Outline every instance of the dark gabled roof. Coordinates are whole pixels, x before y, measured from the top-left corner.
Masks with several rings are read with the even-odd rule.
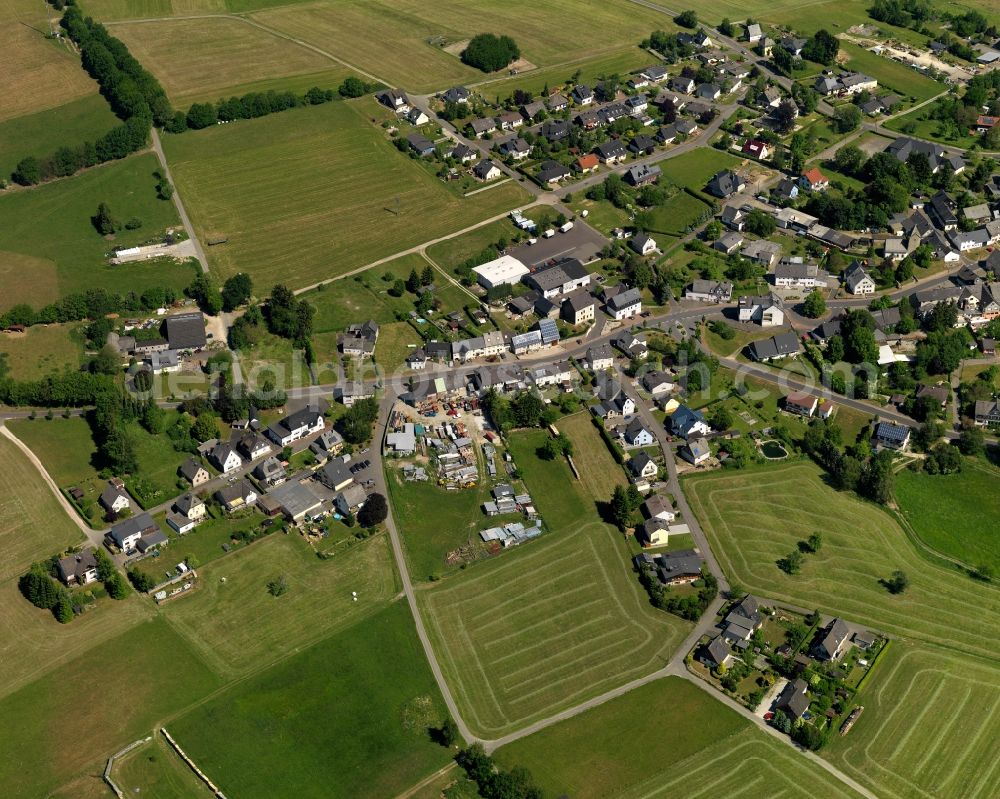
[[[649,463],[653,462],[653,459],[645,452],[640,452],[628,461],[628,465],[630,469],[635,476],[639,476]]]
[[[753,342],[750,346],[752,354],[758,359],[765,359],[791,355],[800,351],[798,339],[793,332],[785,332],[764,340]]]
[[[706,647],[706,651],[712,661],[718,664],[722,664],[731,655],[731,651],[721,636],[715,636]]]
[[[806,694],[807,685],[803,679],[796,679],[785,686],[778,698],[776,705],[779,709],[786,710],[791,714],[794,719],[800,718],[809,706],[809,700]]]
[[[745,183],[737,174],[730,170],[723,170],[715,175],[709,182],[708,187],[709,191],[716,196],[721,197],[727,197],[740,190],[740,186]]]
[[[657,571],[661,579],[666,582],[671,578],[692,576],[701,574],[703,559],[695,550],[681,550],[676,552],[665,553],[657,557],[658,567]]]
[[[148,513],[144,512],[132,517],[124,520],[113,526],[108,534],[116,544],[120,546],[125,539],[137,533],[142,533],[157,529],[156,523]]]
[[[901,443],[907,439],[911,431],[908,426],[889,422],[878,422],[875,433],[877,438],[883,441],[896,442]]]
[[[832,656],[840,646],[850,636],[850,631],[847,625],[839,618],[834,618],[826,629],[824,637],[819,644],[820,648],[828,654]]]
[[[180,467],[180,473],[186,478],[191,481],[195,478],[200,471],[206,471],[203,466],[192,458],[188,458]]]
[[[641,294],[639,290],[635,288],[631,288],[617,294],[609,299],[606,304],[611,309],[615,311],[623,309],[641,302]]]
[[[625,433],[626,437],[630,440],[634,439],[638,435],[643,432],[649,432],[640,418],[636,417],[627,425]]]
[[[619,157],[626,153],[625,147],[620,140],[612,139],[602,143],[595,148],[596,153],[602,158]]]
[[[190,312],[167,317],[166,322],[166,330],[170,348],[176,350],[203,348],[206,344],[205,321],[202,312]]]
[[[528,281],[534,284],[542,291],[551,290],[559,287],[572,280],[579,280],[585,278],[589,273],[580,261],[574,258],[570,258],[542,268],[526,277]]]
[[[59,560],[58,569],[63,580],[68,581],[69,576],[79,580],[89,571],[97,569],[97,563],[94,549],[87,549],[78,553],[69,555]]]

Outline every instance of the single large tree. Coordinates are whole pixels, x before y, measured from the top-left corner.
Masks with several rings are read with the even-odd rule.
[[[359,524],[364,527],[371,528],[376,526],[384,522],[388,515],[388,507],[386,499],[381,493],[373,493],[368,498],[358,513],[357,518]]]
[[[253,286],[251,277],[247,273],[239,272],[226,279],[222,291],[222,302],[223,310],[230,311],[247,302],[252,295]]]

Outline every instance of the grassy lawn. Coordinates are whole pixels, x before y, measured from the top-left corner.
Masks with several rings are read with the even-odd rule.
[[[1000,607],[1000,588],[975,582],[960,572],[933,564],[918,553],[901,528],[887,514],[849,494],[834,491],[823,483],[818,467],[800,462],[739,473],[720,473],[684,480],[684,490],[729,578],[758,593],[803,606],[816,607],[887,631],[993,658],[995,651],[989,642],[997,635],[996,612]],[[799,574],[790,577],[779,570],[775,563],[815,530],[823,533],[822,551],[808,557]],[[899,568],[909,577],[910,585],[903,595],[891,596],[879,582]]]
[[[380,330],[377,352],[377,361],[387,373],[393,373],[405,368],[405,360],[423,341],[414,328],[407,322],[395,322],[384,326]]]
[[[52,372],[60,372],[67,368],[76,371],[80,367],[83,354],[83,338],[80,332],[80,324],[54,325],[37,325],[27,329],[24,334],[10,333],[0,334],[0,353],[6,354],[11,377],[17,380],[36,380]]]
[[[406,602],[398,602],[268,670],[238,684],[174,722],[168,727],[177,741],[229,796],[269,798],[276,796],[350,798],[394,796],[447,763],[449,751],[430,741],[426,727],[439,725],[445,711],[414,629]]]
[[[994,747],[1000,732],[1000,717],[994,712],[1000,702],[1000,673],[994,665],[953,652],[894,641],[876,664],[877,673],[856,698],[866,708],[847,737],[833,736],[823,755],[850,776],[871,787],[878,796],[893,799],[917,796],[933,796],[942,799],[985,799],[996,795],[998,764]]]
[[[892,119],[886,123],[886,127],[893,130],[903,132],[910,122],[915,125],[913,135],[931,140],[936,140],[956,147],[965,148],[971,147],[979,139],[964,133],[956,137],[949,135],[942,135],[940,122],[929,117],[934,104],[932,104]]]
[[[162,735],[155,735],[153,740],[135,749],[117,761],[112,775],[117,784],[128,794],[136,794],[148,799],[186,799],[198,797],[213,797],[212,793],[179,756]]]
[[[130,423],[128,429],[132,434],[135,446],[135,453],[139,468],[138,473],[126,479],[126,485],[141,502],[144,507],[150,507],[166,501],[180,492],[177,487],[179,466],[192,455],[176,450],[168,436],[151,434],[136,423]],[[149,490],[145,493],[132,488],[140,482],[147,486]],[[176,417],[176,412],[169,412],[167,416],[167,426],[171,425]]]
[[[701,147],[660,163],[661,168],[667,179],[679,186],[689,188],[702,194],[710,178],[719,171],[728,168],[735,168],[741,161],[730,154],[706,147]]]
[[[287,6],[254,14],[251,18],[323,48],[390,83],[403,84],[411,91],[432,92],[454,83],[468,83],[489,77],[463,64],[458,57],[429,42],[437,37],[450,45],[470,38],[482,30],[482,20],[459,0],[442,0],[430,5],[404,0],[362,2],[321,3],[310,6]],[[633,46],[653,29],[671,26],[669,18],[655,12],[617,0],[596,5],[575,0],[554,0],[540,5],[529,0],[513,0],[490,9],[490,31],[515,35],[523,57],[533,64],[542,67],[619,55],[625,46]],[[569,76],[575,69],[562,67],[561,75]],[[574,25],[564,25],[565,19],[574,19]],[[649,62],[648,56],[636,66]]]
[[[451,273],[455,266],[480,253],[488,247],[505,238],[509,242],[520,232],[509,219],[502,219],[450,239],[435,244],[427,248],[427,255],[442,268]]]
[[[631,222],[626,212],[616,207],[607,200],[593,201],[582,197],[578,200],[574,200],[572,206],[574,210],[588,210],[587,223],[606,235],[616,228],[629,226]]]
[[[68,546],[79,543],[82,537],[79,529],[68,517],[36,469],[16,445],[5,437],[0,437],[0,456],[5,464],[5,482],[7,487],[0,498],[0,549],[3,553],[0,563],[0,579],[8,578],[21,573],[32,561],[43,558]]]
[[[82,69],[79,59],[66,46],[44,38],[44,32],[49,30],[48,20],[59,15],[31,0],[7,0],[0,9],[0,24],[6,32],[5,44],[0,60],[0,97],[5,98],[0,108],[0,122],[63,106],[80,98],[97,95],[97,85]],[[71,136],[64,143],[76,143]],[[5,136],[0,135],[0,141],[6,141]]]
[[[294,348],[293,343],[290,339],[265,332],[252,349],[240,351],[240,361],[245,380],[250,386],[259,387],[269,379],[273,379],[276,386],[287,388],[300,387],[311,383],[310,373],[302,350]]]
[[[468,723],[477,734],[489,737],[501,735],[659,667],[688,628],[687,624],[651,608],[627,562],[628,548],[618,533],[598,520],[589,487],[575,481],[565,461],[541,461],[535,453],[546,437],[543,430],[518,431],[509,436],[510,450],[548,530],[543,537],[465,572],[420,595],[428,627],[444,669]]]
[[[733,326],[735,336],[731,339],[725,339],[713,331],[707,324],[704,328],[704,341],[712,352],[727,357],[741,351],[753,341],[770,337],[770,332],[757,330],[749,331]]]
[[[152,174],[157,168],[156,156],[146,153],[91,169],[74,177],[0,197],[0,253],[0,283],[19,287],[0,298],[0,311],[18,302],[27,302],[37,307],[52,300],[53,270],[57,296],[98,288],[124,292],[128,290],[140,292],[151,286],[168,286],[180,289],[189,284],[194,275],[192,266],[162,259],[111,267],[105,257],[113,246],[132,246],[151,240],[161,241],[165,229],[181,226],[172,203],[157,199]],[[125,220],[135,217],[142,220],[142,228],[132,231],[123,230],[109,243],[95,229],[90,221],[101,202],[107,202],[116,217]],[[35,274],[25,268],[41,267],[35,294]]]
[[[297,109],[267,117],[165,138],[164,143],[176,180],[200,236],[227,236],[229,243],[210,249],[209,256],[221,278],[240,270],[251,274],[260,294],[279,281],[296,288],[336,276],[374,260],[512,208],[528,196],[512,182],[465,200],[393,147],[381,130],[372,126],[368,118],[376,111],[375,100],[370,98]]]
[[[973,567],[984,564],[1000,572],[1000,540],[996,522],[1000,515],[1000,497],[995,490],[1000,472],[980,461],[965,458],[961,473],[935,476],[906,469],[899,473],[896,480],[896,499],[903,515],[921,538],[932,548],[944,554],[958,559]]]
[[[218,673],[233,676],[249,673],[281,654],[308,645],[379,611],[394,597],[397,585],[387,539],[384,535],[356,545],[330,559],[321,561],[298,535],[277,533],[199,569],[202,580],[192,595],[164,606],[164,613],[171,624]],[[268,594],[267,581],[283,575],[288,583],[288,592],[278,598]],[[352,601],[352,590],[358,593],[358,601]]]
[[[98,94],[94,93],[69,102],[63,105],[0,122],[0,179],[7,180],[19,161],[28,156],[39,158],[50,156],[61,146],[75,146],[84,141],[94,141],[120,123],[111,111],[107,101]]]
[[[267,80],[279,84],[282,78],[302,77],[324,89],[335,89],[352,71],[311,50],[256,27],[238,17],[161,20],[154,22],[114,24],[112,32],[128,46],[132,54],[158,78],[173,103],[183,108],[196,101],[212,101],[242,93],[243,87]]]
[[[567,795],[580,799],[692,796],[711,790],[716,795],[739,797],[781,796],[786,797],[858,797],[835,779],[806,761],[790,747],[761,732],[698,687],[678,678],[670,677],[652,682],[584,713],[501,748],[494,757],[505,767],[526,766],[547,796]],[[736,760],[742,763],[741,769],[726,769],[721,763]]]
[[[12,420],[6,423],[10,430],[28,446],[43,464],[52,478],[60,488],[80,487],[86,494],[80,504],[84,510],[95,506],[104,487],[104,481],[100,479],[93,462],[97,452],[88,422],[81,417],[63,418],[57,415],[54,419]],[[102,511],[98,507],[93,520],[99,522]]]
[[[628,482],[622,467],[617,464],[600,434],[593,424],[593,417],[589,411],[583,411],[561,419],[557,423],[558,430],[570,438],[574,448],[574,462],[581,474],[581,483],[595,501],[604,502],[608,501],[616,485],[626,486]]]
[[[162,618],[134,625],[130,630],[84,653],[0,701],[0,716],[18,723],[0,725],[0,746],[6,754],[0,767],[0,782],[11,796],[45,796],[85,770],[98,774],[109,754],[147,733],[156,721],[210,694],[221,682]],[[113,700],[91,702],[87,713],[66,712],[78,700],[83,686],[104,684],[114,676],[126,682]]]
[[[849,69],[861,72],[877,79],[881,90],[887,88],[914,99],[916,103],[942,93],[945,87],[905,65],[871,52],[851,42],[841,41],[841,50],[850,56],[845,65]]]
[[[671,235],[680,235],[690,226],[694,224],[709,208],[706,203],[684,192],[679,192],[662,204],[652,209],[652,223],[651,232],[659,232]]]

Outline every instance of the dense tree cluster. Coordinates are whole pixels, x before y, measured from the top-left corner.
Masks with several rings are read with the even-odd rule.
[[[293,292],[282,284],[276,284],[263,308],[263,315],[270,333],[292,340],[298,347],[304,347],[311,337],[313,320],[315,309],[306,299],[297,299]]]
[[[520,50],[516,43],[510,36],[487,33],[479,33],[471,39],[461,54],[461,61],[484,72],[492,72],[503,69],[520,57]]]
[[[378,404],[374,398],[367,398],[356,402],[348,410],[337,422],[337,428],[341,433],[346,441],[351,444],[359,444],[371,438],[372,428],[378,416]]]
[[[710,573],[703,569],[702,574],[702,585],[696,594],[681,597],[674,595],[668,587],[661,585],[656,575],[650,568],[643,566],[639,573],[640,582],[646,591],[653,606],[690,621],[696,621],[715,598],[718,592],[717,579]]]
[[[486,755],[481,745],[477,743],[459,752],[455,759],[458,764],[478,787],[480,796],[484,799],[543,799],[542,791],[536,786],[530,773],[527,769],[517,766],[508,771],[500,770],[490,756]]]
[[[528,428],[548,425],[556,418],[556,411],[546,406],[538,395],[531,391],[522,391],[509,399],[491,388],[483,399],[483,408],[494,427],[503,434],[513,428]]]
[[[681,44],[676,33],[670,33],[660,30],[653,32],[647,40],[643,40],[640,46],[654,50],[663,56],[670,64],[690,57],[695,49],[689,44]],[[668,122],[673,121],[667,118]]]
[[[253,289],[252,279],[247,273],[239,272],[226,279],[221,292],[222,310],[229,312],[248,302],[252,295]]]
[[[839,40],[825,29],[820,29],[814,36],[809,39],[802,52],[804,58],[817,63],[829,66],[835,63],[839,49]]]
[[[31,566],[30,570],[19,579],[18,586],[23,596],[36,607],[52,611],[54,617],[61,623],[67,623],[73,619],[74,615],[72,604],[68,591],[53,579],[45,565],[40,563],[36,563]]]
[[[257,118],[306,105],[317,105],[332,101],[338,94],[332,90],[312,87],[301,96],[290,91],[251,92],[241,96],[222,99],[214,103],[196,103],[191,106],[187,113],[177,112],[166,126],[170,132],[179,133],[189,129],[202,129],[220,122]],[[355,91],[357,87],[352,84],[350,87],[340,86],[344,90]],[[367,86],[361,83],[361,94],[365,93]]]
[[[177,294],[172,288],[154,287],[139,293],[118,294],[101,288],[90,289],[82,293],[69,294],[37,311],[27,304],[17,304],[0,315],[0,328],[8,328],[14,325],[31,326],[37,324],[49,324],[102,318],[109,314],[135,313],[154,310],[177,300]],[[109,320],[107,331],[110,331],[112,324]],[[103,343],[102,336],[97,346]]]

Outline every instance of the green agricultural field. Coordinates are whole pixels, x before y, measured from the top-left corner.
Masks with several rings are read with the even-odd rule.
[[[324,799],[377,799],[396,795],[448,763],[449,751],[430,741],[427,728],[442,723],[444,707],[416,634],[406,602],[398,602],[275,666],[237,684],[167,726],[177,741],[228,796],[267,799],[278,796]]]
[[[679,186],[688,188],[700,193],[704,192],[706,185],[713,175],[726,168],[734,168],[740,164],[740,159],[712,148],[701,147],[665,161],[660,164],[664,176],[671,182]]]
[[[166,19],[154,22],[123,23],[112,26],[112,32],[126,44],[134,56],[159,79],[173,103],[185,109],[193,101],[212,101],[242,93],[243,87],[261,82],[309,76],[310,84],[335,90],[346,77],[354,73],[316,52],[259,28],[240,16],[190,19]]]
[[[116,762],[112,777],[127,795],[140,795],[145,799],[207,799],[213,795],[210,789],[194,773],[173,749],[162,735],[155,735],[153,740],[135,749]]]
[[[6,0],[0,8],[0,25],[6,33],[3,51],[0,55],[0,97],[5,98],[0,108],[0,122],[63,106],[78,99],[97,94],[97,85],[82,69],[79,59],[68,46],[44,38],[49,29],[49,19],[59,15],[44,5],[28,0]]]
[[[757,730],[699,686],[673,676],[648,684],[586,712],[501,748],[494,757],[505,767],[526,766],[547,796],[571,795],[574,799],[639,798],[719,795],[741,797],[854,797],[858,796],[795,752],[793,748]],[[728,769],[719,764],[725,760],[741,762],[741,769]]]
[[[574,480],[565,461],[542,462],[535,453],[547,435],[541,430],[516,432],[509,437],[511,452],[548,530],[541,538],[507,552],[420,595],[426,623],[447,676],[468,723],[477,734],[490,738],[502,735],[662,666],[689,625],[650,607],[629,565],[627,546],[616,531],[599,521],[589,489]]]
[[[841,41],[841,50],[849,56],[845,64],[847,68],[867,74],[877,79],[881,88],[890,88],[904,96],[912,97],[918,102],[928,99],[945,91],[945,87],[905,65],[878,55],[850,42]]]
[[[54,325],[29,327],[24,333],[0,333],[0,353],[6,354],[11,377],[18,380],[37,380],[53,372],[60,372],[67,368],[76,372],[80,367],[83,356],[83,340],[79,325]]]
[[[83,772],[99,773],[108,755],[147,733],[159,719],[209,695],[221,685],[218,679],[161,618],[136,625],[118,637],[105,641],[0,701],[0,716],[18,723],[0,725],[0,747],[6,753],[0,765],[0,782],[10,796],[45,796]],[[113,699],[90,702],[86,713],[67,712],[87,686],[109,685],[109,679],[120,687]]]
[[[95,93],[67,103],[61,106],[0,122],[0,179],[7,180],[20,159],[30,156],[41,158],[50,156],[61,146],[76,146],[85,141],[94,141],[120,123],[103,97]]]
[[[7,488],[0,495],[0,550],[4,554],[0,558],[0,580],[19,574],[33,561],[80,542],[82,538],[79,528],[71,521],[37,470],[15,443],[4,436],[0,436],[0,459],[5,465],[5,481]]]
[[[939,799],[985,799],[996,796],[1000,767],[995,750],[1000,731],[1000,674],[995,666],[954,652],[893,642],[879,661],[873,678],[864,686],[856,701],[866,708],[847,737],[833,736],[823,755],[850,776],[871,787],[878,796],[887,798],[932,797]]]
[[[420,92],[439,91],[453,84],[480,81],[490,76],[463,64],[458,58],[463,42],[484,28],[479,14],[471,14],[461,0],[441,0],[432,4],[421,4],[411,0],[384,0],[380,2],[347,1],[287,6],[252,14],[251,19],[313,44],[384,81]],[[537,67],[568,65],[622,52],[623,47],[636,44],[656,28],[673,27],[669,17],[622,0],[611,0],[602,4],[582,3],[577,0],[552,0],[541,5],[527,0],[515,0],[489,8],[489,31],[515,36],[523,58]]]
[[[372,615],[384,607],[396,593],[397,585],[387,538],[382,536],[357,544],[329,560],[320,560],[298,535],[276,534],[199,569],[202,580],[194,594],[163,607],[168,621],[218,673],[232,676],[246,674],[285,652],[305,646]],[[266,583],[282,575],[287,579],[288,591],[279,597],[270,596]],[[352,601],[352,590],[358,593],[358,601]]]
[[[461,198],[426,170],[402,154],[366,119],[377,109],[371,96],[352,102],[335,102],[163,139],[173,173],[200,237],[228,236],[228,244],[210,249],[209,256],[221,278],[240,270],[251,274],[260,293],[279,280],[295,289],[341,275],[377,259],[498,214],[522,202],[527,194],[513,182],[469,198]]]
[[[84,506],[96,503],[105,483],[99,478],[94,463],[96,448],[89,425],[83,417],[75,416],[67,419],[57,415],[51,420],[40,418],[33,420],[10,420],[5,425],[31,449],[43,464],[52,478],[60,488],[79,487],[85,492]]]
[[[684,491],[729,579],[743,585],[750,591],[803,606],[814,607],[890,632],[994,658],[993,640],[1000,631],[1000,625],[994,621],[1000,608],[1000,588],[973,581],[962,572],[934,564],[922,556],[893,519],[875,506],[824,485],[819,468],[804,462],[733,473],[716,473],[683,481]],[[807,557],[800,573],[790,577],[779,570],[775,562],[816,530],[824,535],[821,552]],[[899,568],[906,573],[911,584],[904,594],[893,596],[878,582]]]
[[[192,266],[162,259],[118,266],[109,266],[106,256],[113,246],[132,246],[151,240],[161,241],[165,229],[181,227],[173,203],[156,198],[153,173],[158,167],[156,156],[146,153],[91,169],[71,178],[58,180],[32,189],[0,196],[0,216],[5,222],[0,228],[0,276],[6,286],[11,279],[19,285],[16,301],[28,302],[37,307],[51,300],[52,269],[59,296],[98,287],[114,291],[140,291],[153,286],[168,286],[179,290],[191,283],[194,273]],[[101,201],[108,203],[114,215],[124,221],[134,217],[142,220],[142,228],[132,231],[122,230],[113,242],[105,240],[90,222]],[[6,293],[0,300],[0,311],[14,304]],[[40,287],[37,298],[31,288],[37,279]],[[37,277],[30,269],[46,263]]]
[[[1000,497],[996,492],[1000,471],[979,461],[966,458],[962,470],[959,474],[935,476],[903,469],[896,478],[896,499],[902,514],[923,541],[934,550],[959,560],[974,568],[984,564],[1000,572],[1000,532],[997,528],[997,520],[1000,516]]]

